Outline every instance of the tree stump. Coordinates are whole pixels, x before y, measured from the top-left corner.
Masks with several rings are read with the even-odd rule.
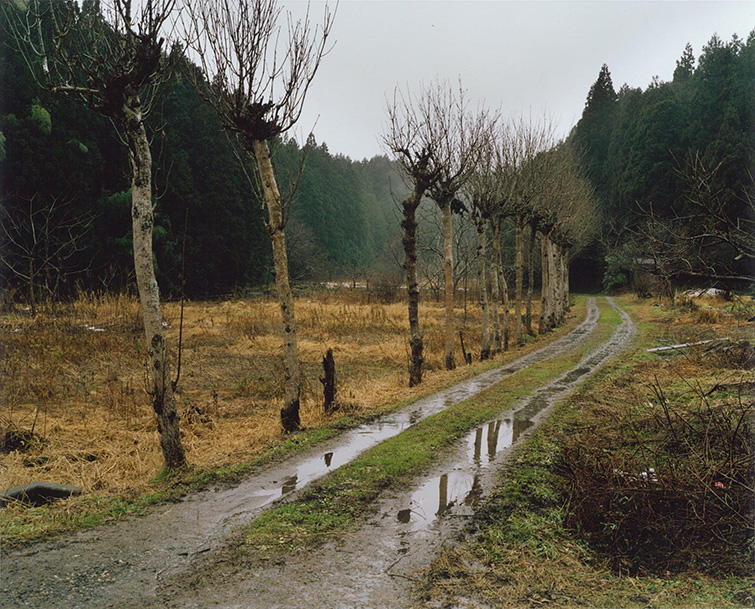
[[[329,348],[322,361],[324,376],[318,380],[323,384],[324,398],[324,409],[326,414],[333,412],[336,408],[335,400],[337,388],[336,389],[335,364],[332,349]]]

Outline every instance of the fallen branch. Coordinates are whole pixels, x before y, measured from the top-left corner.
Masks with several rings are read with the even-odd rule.
[[[688,348],[701,345],[719,342],[723,343],[731,340],[727,337],[725,338],[720,338],[701,341],[690,343],[681,344],[670,346],[659,347],[648,349],[647,348],[647,352],[660,352],[672,350],[676,350]]]

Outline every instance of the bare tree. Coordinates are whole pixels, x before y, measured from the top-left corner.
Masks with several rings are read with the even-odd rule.
[[[417,210],[425,193],[438,180],[439,170],[435,162],[434,149],[437,144],[433,139],[434,132],[427,127],[432,114],[428,97],[423,90],[414,98],[409,92],[405,95],[397,89],[387,108],[388,122],[382,137],[383,144],[388,152],[396,159],[400,171],[411,193],[401,202],[402,219],[401,224],[404,255],[404,266],[407,281],[410,334],[409,386],[416,386],[422,382],[422,368],[424,361],[424,345],[419,319],[419,287],[417,281]]]
[[[179,432],[179,421],[169,374],[169,364],[162,320],[159,292],[154,270],[152,252],[153,207],[152,158],[144,122],[159,85],[164,82],[175,62],[175,55],[166,53],[165,40],[171,36],[170,25],[175,13],[175,0],[145,0],[134,4],[129,0],[115,0],[85,3],[81,6],[73,2],[43,2],[32,0],[25,3],[4,3],[3,8],[8,14],[12,38],[38,83],[52,92],[78,100],[114,122],[128,146],[132,178],[131,184],[134,258],[138,290],[141,301],[149,359],[150,391],[166,468],[176,468],[186,463]]]
[[[501,245],[505,220],[514,216],[518,209],[518,200],[516,196],[517,182],[519,178],[518,167],[519,152],[512,123],[500,123],[494,137],[494,150],[495,158],[493,170],[494,190],[488,205],[492,229],[491,266],[491,283],[494,304],[492,308],[494,333],[493,340],[493,353],[508,349],[510,342],[510,303],[508,283],[504,269]],[[500,303],[503,309],[502,321],[496,307]]]
[[[683,209],[676,210],[670,215],[662,216],[652,205],[642,211],[643,221],[633,232],[635,237],[630,247],[635,261],[651,258],[652,266],[643,269],[659,277],[672,301],[674,294],[674,281],[681,277],[703,280],[728,287],[737,283],[743,284],[755,282],[755,195],[755,180],[751,173],[745,177],[744,185],[738,192],[723,185],[717,175],[723,163],[711,165],[694,152],[690,152],[684,166],[679,172],[687,188]]]
[[[512,140],[513,149],[512,156],[515,169],[515,178],[511,183],[511,188],[509,192],[515,223],[515,292],[514,337],[518,345],[523,342],[522,308],[523,300],[524,242],[524,228],[533,221],[533,213],[532,202],[544,188],[547,180],[547,169],[543,164],[543,153],[555,145],[553,125],[546,115],[540,120],[534,121],[530,118],[521,117],[514,121],[514,136]]]
[[[88,263],[76,269],[71,269],[70,260],[85,249],[84,240],[95,218],[94,214],[87,212],[81,213],[73,207],[74,201],[53,197],[48,201],[41,201],[37,194],[25,200],[14,197],[4,201],[0,211],[3,247],[0,247],[0,261],[8,273],[25,284],[28,302],[32,316],[36,316],[38,296],[41,289],[51,297],[57,296],[59,284],[65,275],[85,269]]]
[[[300,427],[299,405],[301,385],[294,303],[289,281],[285,231],[286,222],[285,203],[280,193],[272,163],[268,141],[290,129],[300,117],[307,92],[324,55],[333,20],[326,4],[322,26],[312,27],[308,13],[304,20],[294,22],[289,14],[286,34],[281,37],[279,22],[281,11],[276,0],[190,0],[184,27],[186,40],[198,57],[206,81],[195,82],[198,90],[212,105],[226,131],[238,137],[248,159],[252,161],[261,186],[268,213],[267,225],[272,245],[275,279],[283,326],[285,370],[285,403],[281,411],[281,424],[287,433]],[[246,166],[246,159],[240,158],[242,165]]]
[[[543,176],[543,187],[532,202],[533,217],[541,234],[541,253],[542,283],[540,329],[541,333],[561,324],[568,309],[569,290],[568,285],[568,259],[572,251],[583,246],[597,230],[600,224],[592,188],[582,174],[579,161],[573,146],[562,143],[552,149],[540,154],[538,158]]]
[[[534,286],[535,250],[537,239],[538,224],[536,218],[531,218],[529,224],[530,230],[528,244],[527,266],[528,270],[527,289],[525,311],[525,330],[530,336],[534,335],[532,320],[532,313]]]
[[[481,360],[485,360],[501,350],[500,320],[498,310],[497,277],[493,278],[489,277],[487,272],[488,266],[487,262],[488,226],[496,208],[498,189],[496,178],[496,156],[497,138],[500,134],[500,130],[492,129],[487,132],[480,156],[474,172],[465,186],[464,190],[471,202],[471,214],[474,221],[478,237],[477,246],[478,282],[480,287],[481,327]],[[493,340],[491,340],[491,316],[493,321]],[[496,289],[492,293],[490,298],[489,291],[494,285]]]
[[[427,124],[432,133],[431,138],[435,143],[432,151],[439,178],[428,188],[428,195],[435,201],[443,215],[445,294],[445,324],[444,335],[445,367],[449,370],[455,368],[454,343],[455,339],[453,264],[453,241],[452,204],[458,192],[470,177],[481,154],[487,132],[494,127],[495,119],[491,121],[486,110],[479,110],[476,115],[469,111],[464,92],[460,84],[458,93],[445,83],[438,83],[426,91],[432,114]]]

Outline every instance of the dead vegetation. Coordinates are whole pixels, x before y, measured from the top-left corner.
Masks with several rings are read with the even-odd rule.
[[[718,337],[733,335],[731,340],[695,345],[675,354],[640,365],[630,377],[622,379],[623,393],[633,389],[630,407],[615,409],[620,402],[599,400],[593,416],[615,418],[615,424],[587,426],[565,441],[559,460],[559,474],[567,480],[569,507],[564,523],[601,555],[616,573],[643,574],[666,574],[694,570],[712,575],[733,574],[748,576],[752,570],[752,549],[755,542],[755,455],[752,450],[755,433],[755,388],[752,383],[753,351],[749,341],[737,338],[748,331],[739,318],[721,306],[700,308],[693,301],[688,313],[670,321],[677,335],[691,337],[715,323]]]
[[[755,419],[755,387],[752,380],[751,312],[732,310],[729,302],[704,302],[717,310],[701,324],[698,305],[681,311],[662,303],[625,298],[636,318],[643,322],[640,347],[629,357],[611,364],[568,400],[522,449],[490,503],[478,514],[470,541],[443,553],[428,570],[426,580],[418,589],[430,606],[501,606],[602,607],[752,607],[755,534],[755,461],[753,454]],[[724,348],[706,349],[706,345],[652,354],[646,348],[694,342],[730,336]]]
[[[671,403],[660,384],[653,384],[653,397],[607,437],[599,430],[582,434],[563,449],[560,472],[568,479],[570,507],[566,523],[606,557],[615,571],[634,574],[677,572],[693,566],[704,572],[748,574],[751,566],[746,559],[747,548],[755,539],[753,495],[753,418],[752,383],[736,382],[732,394],[730,385],[718,384],[704,393],[700,387],[691,386],[692,402],[682,407]],[[615,449],[607,453],[605,447],[612,444]]]
[[[154,418],[146,391],[145,349],[138,302],[129,296],[87,295],[32,318],[24,311],[8,312],[2,315],[2,429],[6,445],[0,460],[4,488],[36,480],[75,485],[103,496],[143,492],[162,468]],[[182,438],[191,466],[201,471],[245,462],[266,451],[283,439],[278,413],[284,396],[279,311],[274,299],[263,298],[187,303],[184,314],[182,368],[176,398],[181,420]],[[420,308],[426,340],[428,377],[420,389],[407,388],[407,312],[404,303],[368,302],[365,294],[344,289],[303,292],[296,303],[303,374],[302,425],[310,429],[329,424],[343,416],[371,416],[399,401],[437,388],[450,380],[443,370],[442,308],[430,302]],[[334,351],[339,398],[332,413],[324,413],[322,390],[322,357],[330,347]],[[177,345],[180,310],[178,303],[165,304],[166,332],[170,345]],[[479,356],[479,311],[469,309],[465,342]],[[466,366],[450,375],[460,379],[472,372]],[[5,518],[12,518],[18,506],[7,508]]]

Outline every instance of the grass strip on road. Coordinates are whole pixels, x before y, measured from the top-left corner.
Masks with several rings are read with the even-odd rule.
[[[610,338],[622,318],[606,302],[599,303],[600,317],[596,331],[581,345],[569,352],[531,366],[507,377],[492,387],[465,401],[461,402],[425,419],[398,435],[382,442],[322,480],[315,483],[296,500],[268,511],[250,524],[243,540],[236,548],[237,552],[253,554],[257,558],[264,558],[318,544],[358,524],[370,513],[374,501],[385,488],[406,488],[411,480],[438,459],[439,452],[449,447],[476,426],[486,422],[513,406],[523,397],[576,366],[583,356]]]
[[[635,351],[606,365],[554,410],[550,418],[520,446],[490,500],[475,518],[475,534],[470,541],[444,551],[427,570],[416,592],[432,606],[460,606],[531,607],[545,604],[554,608],[599,607],[647,608],[709,608],[752,607],[755,591],[754,579],[727,573],[703,573],[695,566],[673,573],[629,572],[629,564],[621,573],[608,568],[608,558],[591,547],[584,538],[566,524],[573,507],[566,498],[570,496],[561,466],[564,446],[584,430],[610,428],[612,434],[637,415],[637,391],[656,374],[670,383],[677,371],[671,364],[666,371],[660,368],[658,356],[646,352],[659,336],[659,325],[643,322],[635,342]],[[623,440],[618,434],[612,445],[590,447],[610,455],[622,448]],[[640,305],[619,300],[620,305],[636,314],[642,313]],[[670,391],[669,400],[677,399]]]

